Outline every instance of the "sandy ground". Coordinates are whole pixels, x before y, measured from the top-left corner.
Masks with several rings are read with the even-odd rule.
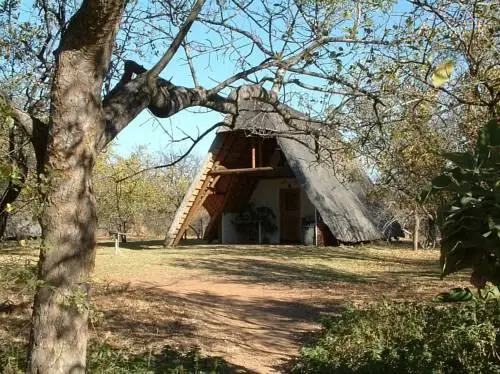
[[[338,313],[348,306],[378,301],[383,297],[390,299],[413,299],[426,300],[443,290],[466,281],[464,277],[456,277],[444,282],[438,279],[438,251],[418,251],[367,247],[323,249],[287,246],[203,246],[162,249],[157,242],[129,243],[117,256],[113,252],[112,243],[103,243],[97,254],[95,278],[99,286],[94,298],[97,309],[103,313],[94,323],[94,333],[101,340],[123,347],[154,351],[168,344],[177,349],[186,350],[198,345],[204,354],[223,357],[239,373],[267,373],[284,372],[298,352],[299,346],[319,330],[320,316],[332,313]]]

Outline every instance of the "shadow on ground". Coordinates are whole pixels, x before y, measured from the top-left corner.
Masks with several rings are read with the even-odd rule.
[[[147,346],[156,351],[163,344],[174,344],[187,351],[193,346],[202,346],[204,351],[214,355],[226,357],[230,365],[238,366],[238,372],[255,373],[253,363],[232,362],[231,359],[238,356],[253,357],[252,361],[258,361],[271,355],[278,357],[293,356],[297,353],[296,347],[311,339],[311,335],[315,329],[313,321],[319,321],[322,315],[339,312],[343,307],[337,302],[314,304],[308,301],[261,298],[243,299],[238,297],[222,296],[207,292],[192,292],[181,295],[156,287],[135,287],[125,290],[119,287],[115,289],[99,290],[95,298],[99,308],[104,311],[104,318],[96,324],[97,331],[111,331],[114,335],[107,338],[112,342],[137,347]],[[284,362],[274,362],[276,367]]]
[[[320,287],[326,283],[337,282],[363,283],[369,281],[366,276],[360,276],[354,273],[345,272],[336,270],[324,265],[318,264],[310,265],[287,262],[272,262],[264,259],[240,258],[234,258],[182,259],[178,258],[171,265],[191,270],[194,269],[202,269],[218,275],[229,277],[238,278],[238,282],[249,284],[280,284],[286,286],[293,286],[299,284],[305,285],[306,284],[310,287]]]
[[[120,242],[119,247],[121,248],[133,250],[155,250],[162,249],[164,244],[164,240],[159,239],[157,240],[136,240],[124,242]],[[107,241],[99,241],[98,247],[104,247],[115,248],[115,240]]]
[[[90,341],[88,350],[86,371],[90,373],[108,374],[125,373],[135,374],[144,373],[158,374],[171,373],[213,373],[222,374],[245,373],[251,374],[255,373],[237,365],[230,364],[221,357],[203,355],[198,347],[185,352],[180,351],[168,345],[155,353],[147,352],[137,355],[132,355],[120,348],[97,342]],[[4,346],[0,346],[0,370],[4,373],[13,373],[22,372],[26,369],[27,345],[19,342]]]

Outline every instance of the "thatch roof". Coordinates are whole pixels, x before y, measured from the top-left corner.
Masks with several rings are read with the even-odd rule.
[[[366,201],[365,194],[367,177],[357,168],[358,180],[341,182],[331,165],[318,162],[318,152],[311,130],[317,127],[313,124],[307,121],[307,117],[303,114],[281,104],[277,109],[254,98],[259,94],[259,88],[249,87],[238,90],[239,111],[237,115],[230,115],[225,118],[224,123],[217,134],[207,160],[176,215],[177,229],[183,216],[187,217],[186,209],[189,202],[196,200],[193,196],[202,180],[207,175],[206,170],[210,169],[213,156],[225,133],[237,131],[246,131],[268,137],[275,137],[297,180],[311,201],[334,236],[341,242],[359,242],[379,239],[383,236],[377,226],[372,208]],[[170,238],[179,234],[173,224],[169,232]]]

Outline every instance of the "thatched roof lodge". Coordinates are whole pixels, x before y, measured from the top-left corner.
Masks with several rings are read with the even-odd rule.
[[[299,243],[323,245],[332,245],[340,243],[354,243],[375,240],[382,237],[371,206],[367,201],[365,194],[367,177],[357,168],[358,179],[342,183],[330,165],[318,161],[318,150],[310,130],[313,126],[302,113],[287,109],[286,113],[256,99],[255,88],[241,88],[237,93],[239,114],[227,116],[219,129],[203,164],[176,213],[174,220],[167,234],[167,244],[177,246],[183,234],[203,206],[207,210],[211,218],[205,234],[206,239],[224,243]]]

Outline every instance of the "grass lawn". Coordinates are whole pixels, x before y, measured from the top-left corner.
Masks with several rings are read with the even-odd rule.
[[[114,255],[114,242],[101,242],[97,254],[95,274],[94,300],[95,314],[91,327],[94,344],[104,342],[132,353],[157,352],[167,345],[182,352],[198,345],[204,354],[223,357],[237,372],[262,373],[278,371],[292,357],[296,355],[299,345],[318,329],[318,321],[322,315],[338,312],[349,305],[357,306],[386,299],[431,301],[434,295],[451,287],[468,284],[466,274],[451,277],[445,281],[439,280],[438,251],[413,251],[400,245],[391,247],[372,245],[354,247],[316,248],[297,246],[249,246],[201,245],[162,249],[160,241],[133,241],[122,245],[119,255]],[[0,339],[25,340],[29,333],[28,320],[31,294],[24,292],[0,289],[0,301],[11,300],[20,306],[10,313],[0,313]],[[36,254],[36,250],[14,248],[10,250],[0,249],[0,263],[6,264],[10,261],[24,261]]]

